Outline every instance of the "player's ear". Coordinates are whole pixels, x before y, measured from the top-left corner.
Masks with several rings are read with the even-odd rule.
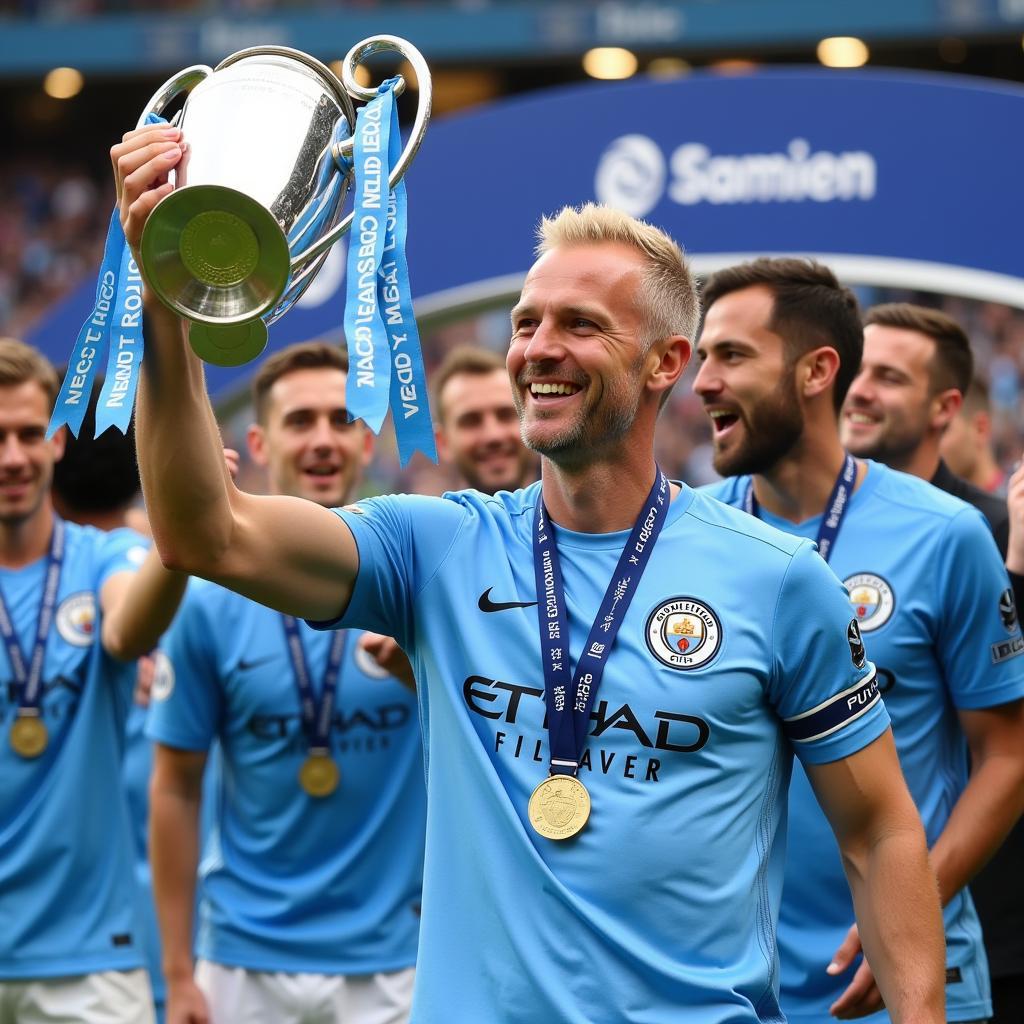
[[[963,396],[959,389],[950,388],[936,394],[931,401],[931,423],[933,427],[944,431],[956,416],[962,406]]]
[[[254,423],[248,427],[246,437],[248,449],[253,462],[260,467],[267,467],[269,459],[267,449],[265,431],[262,425]]]
[[[63,458],[66,448],[67,428],[62,425],[54,434],[50,440],[55,462],[59,461]]]
[[[435,441],[440,462],[451,462],[450,451],[447,444],[445,432],[439,424],[435,422],[434,429]]]
[[[647,357],[650,373],[647,385],[660,394],[671,389],[682,375],[690,361],[692,354],[692,346],[690,341],[682,335],[673,335],[653,345]]]
[[[838,352],[830,346],[822,346],[806,353],[797,361],[796,374],[796,383],[798,391],[806,398],[813,398],[831,389],[833,385],[840,366],[840,358]]]

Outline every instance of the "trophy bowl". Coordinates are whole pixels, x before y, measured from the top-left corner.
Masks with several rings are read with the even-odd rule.
[[[372,53],[391,49],[408,59],[419,82],[419,103],[411,136],[389,182],[391,188],[401,178],[422,141],[430,111],[430,75],[423,57],[407,42],[392,36],[374,36],[355,45],[345,58],[341,80],[322,62],[298,50],[275,46],[247,48],[226,58],[214,69],[193,66],[164,84],[151,101],[139,125],[153,113],[159,114],[182,92],[188,93],[177,120],[188,146],[171,179],[175,188],[153,210],[141,238],[140,257],[146,280],[166,305],[190,322],[190,343],[202,358],[219,365],[238,365],[258,356],[267,343],[267,327],[290,308],[313,279],[331,247],[351,226],[352,216],[341,217],[351,174],[350,158],[355,117],[352,97],[369,101],[376,91],[358,86],[354,69]]]

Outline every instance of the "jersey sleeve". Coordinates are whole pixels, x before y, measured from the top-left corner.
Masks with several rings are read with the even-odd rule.
[[[772,630],[773,660],[769,697],[782,721],[784,731],[800,759],[809,765],[830,762],[851,755],[879,737],[890,725],[878,688],[874,666],[868,659],[846,590],[809,542],[805,541],[794,554],[779,593]]]
[[[188,592],[173,624],[162,640],[157,656],[157,663],[145,734],[151,739],[172,747],[197,752],[208,750],[219,729],[223,702],[223,696],[215,653],[210,638],[216,634],[216,623],[194,592]]]
[[[133,530],[126,528],[120,528],[105,534],[100,547],[97,580],[97,592],[110,577],[122,571],[137,572],[146,557],[150,544],[148,540]]]
[[[986,708],[1024,697],[1024,639],[1021,634],[1013,591],[993,538],[981,515],[972,508],[965,508],[949,521],[938,549],[935,588],[942,602],[936,646],[954,706],[965,709]]]
[[[345,612],[338,620],[308,623],[318,629],[355,627],[382,633],[393,637],[407,650],[413,634],[413,608],[416,595],[437,571],[450,551],[467,514],[463,506],[453,501],[414,495],[396,495],[368,499],[335,511],[352,530],[359,552],[359,569],[352,596]]]

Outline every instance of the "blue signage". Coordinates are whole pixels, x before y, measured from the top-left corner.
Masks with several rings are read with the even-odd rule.
[[[954,76],[796,69],[729,77],[699,74],[671,82],[637,81],[549,90],[434,122],[407,179],[410,192],[409,264],[418,315],[514,293],[530,262],[538,216],[590,200],[612,204],[665,227],[682,243],[700,271],[758,254],[813,254],[827,260],[848,282],[922,288],[1024,306],[1024,254],[1014,226],[1024,223],[1024,194],[1018,181],[1024,161],[1024,135],[1012,127],[1024,121],[1024,88]],[[340,330],[345,258],[335,249],[306,297],[271,329],[271,346]],[[87,282],[46,320],[30,339],[55,359],[62,359],[90,305],[93,283]],[[211,390],[222,393],[251,371],[210,368]]]

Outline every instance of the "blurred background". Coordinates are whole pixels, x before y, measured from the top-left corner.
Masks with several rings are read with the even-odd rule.
[[[108,147],[135,123],[148,99],[166,78],[191,63],[211,64],[246,45],[271,44],[298,47],[328,63],[337,62],[357,39],[384,31],[412,39],[432,68],[436,122],[540,90],[605,81],[753,76],[770,66],[815,66],[839,77],[858,67],[903,69],[1013,83],[1024,83],[1024,0],[859,0],[855,3],[808,0],[614,0],[535,3],[489,0],[319,3],[308,0],[0,0],[0,334],[35,339],[67,298],[95,278],[112,203]],[[1024,438],[1021,379],[1024,368],[1024,311],[1014,305],[953,293],[925,292],[876,280],[856,287],[864,304],[903,298],[943,307],[970,331],[979,370],[990,386],[994,445],[1003,466],[1018,460]],[[502,351],[508,340],[507,301],[495,299],[459,313],[433,307],[421,323],[429,371],[451,347],[469,342]],[[659,453],[667,470],[696,484],[711,478],[705,417],[684,381],[666,412]],[[384,437],[366,489],[438,492],[451,482],[444,472],[416,459],[403,473],[398,467],[392,439]],[[241,443],[248,418],[243,379],[218,394],[229,442]],[[531,158],[528,139],[511,139],[507,155],[527,175],[545,173]],[[1021,223],[1012,217],[985,226],[1005,244],[1021,232]],[[979,126],[985,132],[1020,134],[1020,121]],[[340,339],[341,310],[324,336]],[[410,176],[411,206],[417,197],[415,169]],[[385,62],[373,76],[396,70]],[[415,108],[401,105],[405,121]]]

